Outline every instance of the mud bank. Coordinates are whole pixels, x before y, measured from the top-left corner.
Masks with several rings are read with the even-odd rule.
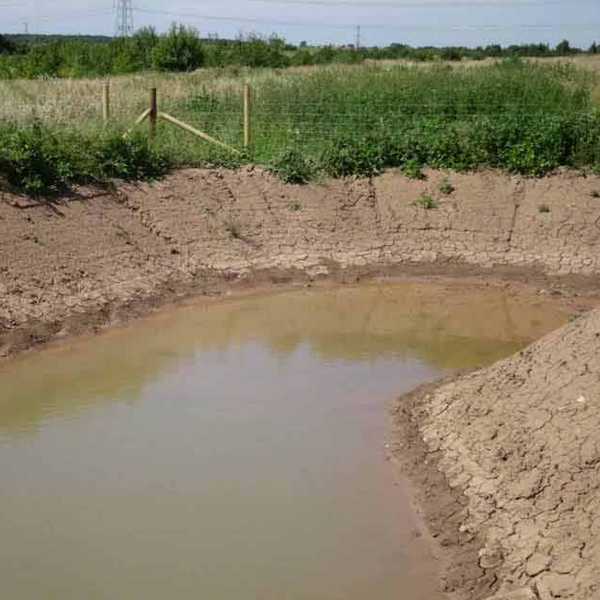
[[[394,454],[418,482],[433,534],[455,555],[446,578],[446,590],[459,592],[459,597],[498,600],[550,600],[554,598],[591,599],[600,598],[600,444],[598,434],[600,416],[600,311],[596,310],[492,367],[416,391],[400,400],[394,412],[399,435]]]
[[[501,266],[530,279],[533,273],[553,277],[582,277],[596,289],[596,276],[600,274],[600,256],[597,251],[600,234],[600,200],[592,196],[600,187],[600,178],[566,173],[536,181],[494,173],[448,174],[429,171],[425,181],[414,181],[390,172],[373,180],[332,181],[321,185],[288,186],[262,170],[250,168],[238,171],[188,169],[173,174],[162,181],[143,185],[122,185],[115,194],[86,188],[50,204],[4,193],[0,195],[0,356],[6,356],[38,343],[108,325],[132,317],[185,295],[223,292],[237,282],[307,281],[321,277],[344,279],[366,274],[399,273],[415,265],[427,265],[426,272],[456,272],[462,276],[481,267],[487,276],[497,277]],[[429,211],[415,204],[423,191],[438,197],[438,207]],[[443,177],[447,175],[456,191],[446,196],[438,191]],[[539,212],[543,204],[550,212]]]
[[[108,326],[189,295],[225,293],[250,286],[327,279],[343,281],[371,275],[409,274],[427,278],[439,275],[518,282],[554,294],[580,292],[593,295],[600,291],[600,198],[600,178],[564,173],[536,181],[494,173],[460,174],[428,172],[424,182],[389,173],[370,181],[341,181],[289,187],[259,169],[236,171],[189,169],[152,184],[124,185],[115,193],[86,189],[50,204],[4,193],[0,200],[0,356],[6,357],[39,343]],[[597,392],[600,386],[600,313],[594,312],[519,354],[488,369],[410,394],[396,408],[396,456],[420,487],[431,530],[453,557],[446,579],[446,590],[463,599],[523,600],[562,597],[584,600],[600,595],[600,551],[597,514],[600,502],[600,456],[594,436],[598,427]],[[438,207],[429,211],[415,204],[424,191],[438,198]],[[438,191],[445,175],[456,190],[447,196]]]

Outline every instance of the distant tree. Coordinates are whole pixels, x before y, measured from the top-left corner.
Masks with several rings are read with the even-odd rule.
[[[135,58],[135,64],[138,69],[147,69],[151,68],[153,60],[153,52],[159,41],[159,37],[154,27],[146,27],[137,31],[131,38],[130,43],[132,52]]]
[[[600,49],[600,46],[594,41],[591,45],[588,51],[588,52],[592,54],[596,54],[599,53]]]
[[[153,63],[154,67],[160,70],[173,71],[191,71],[203,66],[205,57],[203,46],[199,36],[198,31],[194,28],[188,28],[182,25],[173,24],[168,33],[160,38],[152,53]]]
[[[461,61],[463,54],[459,48],[451,47],[447,48],[443,48],[440,53],[440,58],[444,60],[455,61]]]
[[[562,41],[556,46],[555,53],[562,56],[568,55],[572,53],[572,49],[569,41],[565,39],[565,40]]]
[[[10,40],[4,36],[0,34],[0,54],[14,54],[17,50],[17,46]]]

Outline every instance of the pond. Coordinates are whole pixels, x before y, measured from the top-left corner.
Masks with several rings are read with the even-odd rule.
[[[2,515],[0,519],[0,576],[3,597],[18,600],[206,598],[212,600],[341,600],[390,599],[433,600],[440,597],[436,581],[440,568],[415,511],[409,491],[386,458],[385,444],[389,435],[388,408],[397,395],[450,370],[487,364],[511,353],[567,321],[569,314],[546,298],[512,295],[494,287],[433,283],[390,282],[342,287],[325,287],[218,299],[201,299],[95,336],[59,343],[0,365],[0,476],[2,483]]]

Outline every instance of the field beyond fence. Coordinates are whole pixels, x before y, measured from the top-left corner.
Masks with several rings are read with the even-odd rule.
[[[134,75],[111,80],[110,119],[107,124],[102,117],[102,80],[53,80],[34,82],[17,80],[0,83],[0,113],[3,147],[0,151],[0,168],[18,159],[18,139],[35,125],[38,135],[63,136],[76,145],[75,139],[116,139],[131,127],[136,117],[148,108],[148,89],[157,87],[160,109],[238,150],[244,150],[244,83],[252,84],[252,144],[240,159],[225,150],[165,124],[159,125],[155,151],[168,166],[208,162],[229,163],[246,160],[270,165],[286,179],[300,181],[319,171],[335,176],[373,174],[386,167],[399,167],[416,176],[423,165],[462,170],[484,167],[496,167],[538,176],[559,166],[592,167],[600,166],[600,72],[564,63],[541,64],[512,60],[460,69],[443,64],[426,66],[380,65],[311,68],[290,70],[204,71],[183,75]]]

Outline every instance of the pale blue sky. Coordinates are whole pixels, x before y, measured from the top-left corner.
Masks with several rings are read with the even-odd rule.
[[[222,37],[233,37],[240,32],[276,33],[293,42],[304,40],[314,43],[350,43],[354,41],[356,25],[361,25],[363,45],[382,45],[394,42],[422,45],[462,44],[471,46],[492,43],[548,42],[554,44],[566,37],[575,44],[586,47],[594,40],[600,40],[600,0],[267,0],[134,0],[134,20],[136,28],[152,24],[163,31],[171,21],[177,21],[196,26],[202,34],[217,33]],[[113,34],[115,26],[113,0],[0,0],[0,32],[23,32],[27,21],[31,33],[66,33]]]

